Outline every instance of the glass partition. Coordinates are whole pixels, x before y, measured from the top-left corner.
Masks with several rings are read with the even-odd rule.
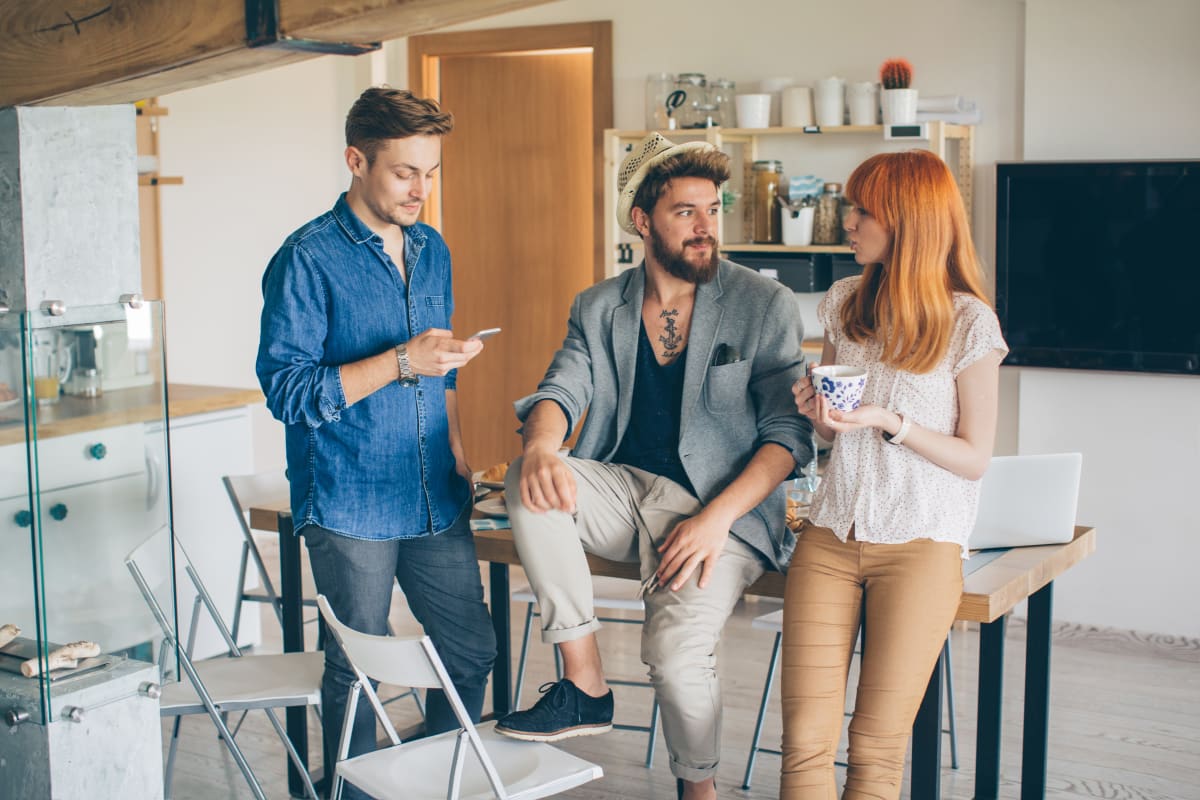
[[[172,559],[161,304],[146,302],[136,308],[122,304],[75,308],[55,317],[41,310],[0,315],[0,594],[0,643],[10,633],[15,638],[0,647],[0,695],[45,724],[63,714],[55,698],[107,680],[115,673],[156,660],[163,631],[125,561],[136,550],[148,586],[171,626],[176,624]]]

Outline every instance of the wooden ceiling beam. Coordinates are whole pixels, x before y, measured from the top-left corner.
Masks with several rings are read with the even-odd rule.
[[[15,105],[81,105],[131,102],[309,58],[318,54],[287,47],[285,43],[258,47],[247,46],[246,0],[37,0],[0,0],[0,107]],[[278,32],[294,39],[361,44],[399,38],[542,3],[548,0],[274,0],[278,5]]]

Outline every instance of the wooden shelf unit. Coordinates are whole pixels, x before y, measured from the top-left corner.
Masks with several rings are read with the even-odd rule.
[[[803,128],[781,127],[755,129],[733,128],[685,129],[657,131],[674,142],[705,140],[720,148],[729,145],[741,145],[744,164],[741,174],[749,176],[751,163],[760,158],[760,145],[787,139],[795,139],[805,146],[819,147],[832,141],[851,142],[863,148],[863,159],[872,153],[870,143],[884,143],[884,125]],[[642,244],[622,232],[615,220],[618,167],[630,148],[651,132],[643,130],[610,129],[605,132],[605,206],[607,210],[604,216],[605,274],[609,277],[638,262],[641,256]],[[946,160],[955,175],[970,219],[973,198],[974,126],[953,124],[941,121],[926,122],[928,139],[894,140],[930,150]],[[722,235],[722,251],[728,253],[812,253],[851,254],[850,248],[840,245],[795,246],[725,241]],[[737,186],[744,198],[749,194],[744,187]]]
[[[159,187],[169,185],[183,185],[183,177],[161,175],[155,170],[138,174],[142,276],[142,294],[148,300],[162,300],[162,268],[161,217]],[[138,156],[159,156],[158,136],[159,121],[169,113],[167,108],[158,105],[156,98],[152,98],[135,105],[136,113],[137,152]]]

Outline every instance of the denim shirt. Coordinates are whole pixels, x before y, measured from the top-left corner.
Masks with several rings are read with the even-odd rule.
[[[449,250],[436,230],[419,223],[404,229],[407,286],[381,241],[350,209],[343,194],[332,209],[290,235],[269,263],[263,279],[264,304],[256,369],[270,412],[286,426],[286,448],[293,518],[297,530],[313,524],[353,538],[378,540],[417,537],[447,530],[470,501],[470,487],[456,471],[450,444],[445,391],[455,389],[456,372],[440,377],[421,377],[415,388],[392,382],[348,407],[340,380],[339,366],[382,353],[431,327],[449,329],[453,307]]]

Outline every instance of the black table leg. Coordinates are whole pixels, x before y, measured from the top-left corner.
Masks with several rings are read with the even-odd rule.
[[[1007,616],[1002,616],[993,622],[980,625],[975,784],[975,800],[996,800],[999,792],[1002,719],[1002,703],[1005,641]]]
[[[300,538],[294,534],[292,516],[287,512],[281,512],[278,517],[281,581],[280,599],[281,603],[283,647],[284,652],[303,652],[304,646]],[[286,708],[286,732],[306,767],[308,762],[307,706],[297,706]],[[291,761],[287,760],[288,785],[290,797],[305,797],[305,788],[302,776]]]
[[[489,566],[490,600],[490,608],[497,645],[497,654],[493,670],[493,709],[496,719],[512,711],[511,690],[511,628],[509,568],[507,564],[492,562]]]
[[[1028,603],[1022,767],[1021,800],[1042,800],[1045,796],[1048,748],[1048,724],[1050,693],[1051,620],[1053,586],[1052,582],[1030,596]]]
[[[941,729],[943,712],[942,697],[942,684],[945,665],[945,649],[940,651],[913,726],[912,762],[911,769],[911,797],[915,800],[940,800],[941,757]]]

